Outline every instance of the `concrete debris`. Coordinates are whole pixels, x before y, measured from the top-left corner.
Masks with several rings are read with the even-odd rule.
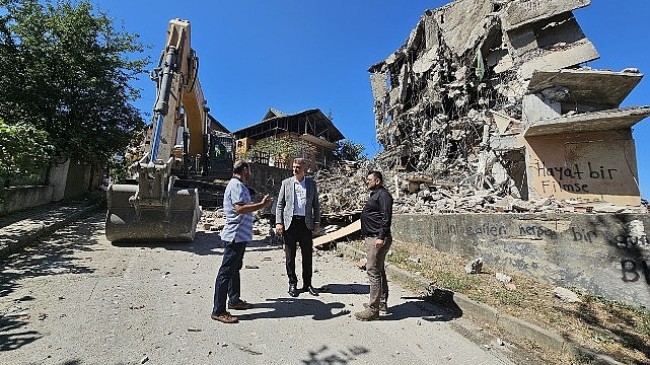
[[[506,284],[511,282],[512,281],[512,277],[502,273],[497,272],[496,275],[495,274],[497,280]]]
[[[436,178],[417,172],[409,172],[392,169],[379,161],[373,160],[346,164],[319,170],[313,175],[319,186],[321,212],[327,222],[351,222],[358,217],[368,197],[365,181],[366,175],[370,170],[377,170],[383,173],[384,184],[394,197],[393,212],[397,214],[471,213],[517,213],[574,212],[595,213],[613,210],[622,213],[647,213],[647,207],[616,206],[609,203],[589,203],[601,207],[587,211],[582,208],[585,204],[582,200],[559,200],[554,197],[546,197],[526,200],[513,196],[515,191],[514,187],[509,187],[510,193],[505,195],[502,188],[487,188],[480,186],[491,179],[479,174],[467,175],[454,181],[444,178]]]
[[[636,68],[627,68],[620,72],[593,69],[580,66],[600,56],[582,31],[572,12],[590,4],[589,0],[543,1],[493,0],[456,0],[447,5],[424,13],[404,44],[386,59],[370,67],[375,119],[376,137],[383,147],[374,164],[394,173],[396,186],[392,189],[398,196],[397,213],[426,212],[532,212],[548,210],[569,211],[561,202],[572,198],[587,202],[609,202],[622,209],[641,207],[631,127],[650,114],[650,107],[618,109],[621,103],[643,77]],[[358,175],[341,186],[336,175],[321,178],[322,184],[339,186],[335,193],[323,188],[323,197],[329,208],[358,209],[364,176]],[[519,200],[493,205],[506,195]],[[604,158],[603,151],[611,151],[618,157]],[[549,204],[538,204],[537,200],[544,200]]]
[[[477,258],[465,266],[465,270],[467,274],[478,274],[482,272],[483,264],[483,259],[481,258]]]
[[[364,259],[359,259],[355,265],[358,269],[362,270],[366,270],[366,260]]]
[[[577,294],[573,292],[570,290],[560,287],[556,287],[553,292],[555,296],[563,301],[570,303],[581,303],[582,301]]]

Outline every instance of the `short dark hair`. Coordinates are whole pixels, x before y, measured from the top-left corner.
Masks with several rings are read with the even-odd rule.
[[[381,173],[381,172],[374,170],[372,171],[371,171],[366,175],[372,175],[376,178],[381,182],[383,182],[383,177]]]
[[[241,174],[245,168],[249,168],[249,163],[243,160],[238,160],[234,163],[233,168],[233,173],[236,174]]]

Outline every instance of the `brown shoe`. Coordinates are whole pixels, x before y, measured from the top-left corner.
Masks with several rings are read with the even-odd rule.
[[[359,320],[364,321],[369,321],[374,320],[379,318],[379,311],[371,308],[367,308],[362,311],[358,312],[355,313],[355,317]]]
[[[382,313],[388,313],[388,308],[386,303],[380,303],[379,306],[379,312]],[[369,304],[367,303],[363,303],[363,307],[366,308],[370,307],[369,306]]]
[[[230,324],[234,323],[238,323],[238,318],[233,316],[228,312],[224,312],[222,313],[217,315],[213,314],[211,316],[212,319],[224,323]]]
[[[247,310],[253,308],[253,305],[243,300],[241,300],[235,304],[228,304],[228,308],[230,309],[239,310]]]

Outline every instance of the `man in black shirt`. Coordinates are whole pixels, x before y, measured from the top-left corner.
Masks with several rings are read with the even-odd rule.
[[[393,199],[391,195],[383,185],[383,178],[381,173],[377,171],[372,171],[367,175],[366,182],[370,192],[370,196],[361,213],[361,231],[365,239],[365,245],[367,256],[366,269],[370,284],[370,298],[368,304],[363,304],[366,308],[362,311],[355,313],[355,317],[360,320],[367,321],[377,319],[380,311],[387,312],[388,288],[384,265],[386,255],[392,242],[392,238],[390,229],[392,216],[392,207]]]

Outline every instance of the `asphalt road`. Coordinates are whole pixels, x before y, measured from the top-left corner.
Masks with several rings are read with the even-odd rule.
[[[240,317],[240,324],[229,325],[210,320],[215,275],[221,261],[221,253],[216,232],[200,232],[192,244],[144,245],[113,245],[103,237],[103,214],[98,214],[61,230],[1,264],[0,297],[0,364],[296,364],[515,364],[509,359],[511,350],[462,318],[457,318],[442,308],[414,298],[414,294],[391,282],[390,314],[372,322],[359,322],[353,316],[367,299],[369,289],[365,273],[334,252],[316,252],[314,260],[314,286],[323,288],[324,292],[317,298],[304,293],[295,299],[288,295],[282,248],[256,240],[247,250],[242,271],[242,298],[254,304],[252,310],[232,312]],[[458,332],[472,333],[473,342]]]

